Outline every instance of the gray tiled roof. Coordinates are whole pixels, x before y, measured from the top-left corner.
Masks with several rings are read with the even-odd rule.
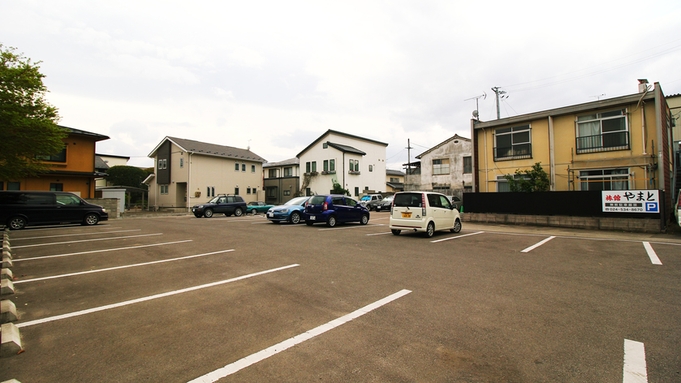
[[[264,163],[268,161],[247,149],[243,149],[227,146],[220,145],[173,137],[166,137],[187,152],[199,154],[243,160],[254,161]]]
[[[328,141],[327,140],[327,144],[332,147],[341,151],[341,152],[352,153],[362,155],[366,155],[366,153],[362,151],[351,146],[335,143]]]
[[[264,164],[263,165],[264,168],[290,165],[298,165],[300,160],[296,157],[297,158],[293,158],[277,162],[273,162]]]

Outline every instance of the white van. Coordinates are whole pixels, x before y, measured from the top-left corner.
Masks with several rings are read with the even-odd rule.
[[[389,226],[393,235],[399,235],[401,231],[406,230],[425,233],[427,237],[433,237],[435,230],[449,230],[454,233],[460,232],[462,227],[460,215],[455,205],[451,203],[448,197],[441,193],[421,191],[410,191],[406,192],[399,192],[394,195],[393,203],[391,208]]]

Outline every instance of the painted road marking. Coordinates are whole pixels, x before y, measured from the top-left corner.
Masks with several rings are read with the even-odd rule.
[[[14,263],[18,262],[35,260],[39,260],[53,258],[63,257],[75,255],[79,255],[97,253],[114,251],[123,250],[128,250],[141,248],[158,246],[175,244],[188,242],[192,242],[194,240],[182,240],[180,241],[167,242],[161,243],[144,245],[140,245],[127,247],[107,249],[70,253],[53,255],[34,257],[30,258],[16,259],[13,260]]]
[[[77,236],[93,235],[104,234],[117,233],[124,232],[141,231],[141,229],[131,229],[129,230],[125,230],[109,231],[103,232],[81,233],[77,233],[65,234],[46,236],[33,237],[17,238],[12,238],[12,241],[26,240],[30,240],[50,238],[64,237]]]
[[[294,346],[324,333],[357,318],[410,293],[410,290],[402,290],[400,291],[348,314],[306,332],[283,341],[268,348],[243,358],[214,371],[190,381],[189,383],[203,383],[214,382],[229,375],[288,349]]]
[[[78,240],[62,242],[57,242],[37,244],[17,246],[12,246],[15,248],[23,248],[44,246],[48,246],[57,245],[78,243],[99,241],[112,240],[132,238],[142,237],[163,235],[163,233],[154,233],[152,234],[147,234],[130,236],[118,237],[111,237],[94,239],[82,240]]]
[[[450,240],[457,239],[469,236],[476,235],[484,233],[484,231],[480,231],[476,232],[462,235],[455,236],[437,240],[429,241],[432,243],[436,243],[445,241]]]
[[[340,230],[355,229],[366,227],[381,226],[385,226],[385,224],[369,224],[365,225],[348,226],[338,227],[334,227],[318,229],[318,231]]]
[[[647,370],[644,344],[640,342],[624,339],[624,354],[623,377],[623,383],[648,383],[647,374]]]
[[[140,298],[79,311],[40,319],[17,324],[17,328],[27,327],[31,326],[79,316],[134,304],[171,296],[189,292],[247,279],[253,277],[275,272],[299,266],[299,263],[267,270],[249,274],[229,279],[192,287],[168,292]]]
[[[529,252],[542,245],[546,243],[555,238],[557,237],[555,236],[551,236],[533,245],[522,250],[521,252],[525,253]]]
[[[642,242],[645,249],[649,258],[650,258],[652,264],[657,265],[662,265],[662,263],[658,257],[656,253],[652,247],[649,242]]]
[[[233,248],[228,250],[225,250],[182,257],[134,264],[87,271],[70,273],[46,277],[35,278],[31,279],[15,281],[12,283],[17,284],[40,281],[81,275],[123,269],[150,265],[194,258],[235,251]]]

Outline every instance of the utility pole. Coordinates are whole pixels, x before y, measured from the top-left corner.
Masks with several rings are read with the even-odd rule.
[[[496,94],[496,103],[497,119],[500,119],[500,107],[499,103],[500,95],[502,99],[504,98],[508,98],[505,91],[502,90],[498,87],[494,87],[490,89]]]
[[[406,148],[408,151],[408,156],[407,173],[405,179],[405,181],[408,181],[410,177],[411,173],[411,165],[410,154],[410,150],[413,149],[410,145],[410,140],[408,137],[408,145]],[[407,182],[405,183],[410,183],[408,182]]]

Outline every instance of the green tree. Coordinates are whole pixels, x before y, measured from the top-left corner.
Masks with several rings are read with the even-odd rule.
[[[118,165],[120,166],[113,166],[107,170],[108,177],[107,178],[107,182],[116,186],[125,186],[145,189],[148,187],[141,182],[148,176],[148,172],[143,169],[132,166]]]
[[[517,170],[513,176],[509,174],[504,176],[508,181],[510,190],[514,192],[528,192],[549,191],[550,187],[550,183],[549,178],[539,162],[538,162],[533,165],[531,170],[525,170],[523,171]]]
[[[338,182],[334,181],[333,184],[333,189],[331,190],[332,194],[341,194],[350,196],[350,194],[349,190],[342,188],[342,187]]]
[[[16,48],[6,47],[0,44],[0,181],[14,181],[22,178],[35,176],[48,171],[49,167],[39,159],[60,153],[64,148],[63,139],[67,137],[67,131],[57,125],[59,118],[57,109],[45,100],[47,89],[43,82],[44,75],[39,72],[39,62],[35,63],[16,52]]]

